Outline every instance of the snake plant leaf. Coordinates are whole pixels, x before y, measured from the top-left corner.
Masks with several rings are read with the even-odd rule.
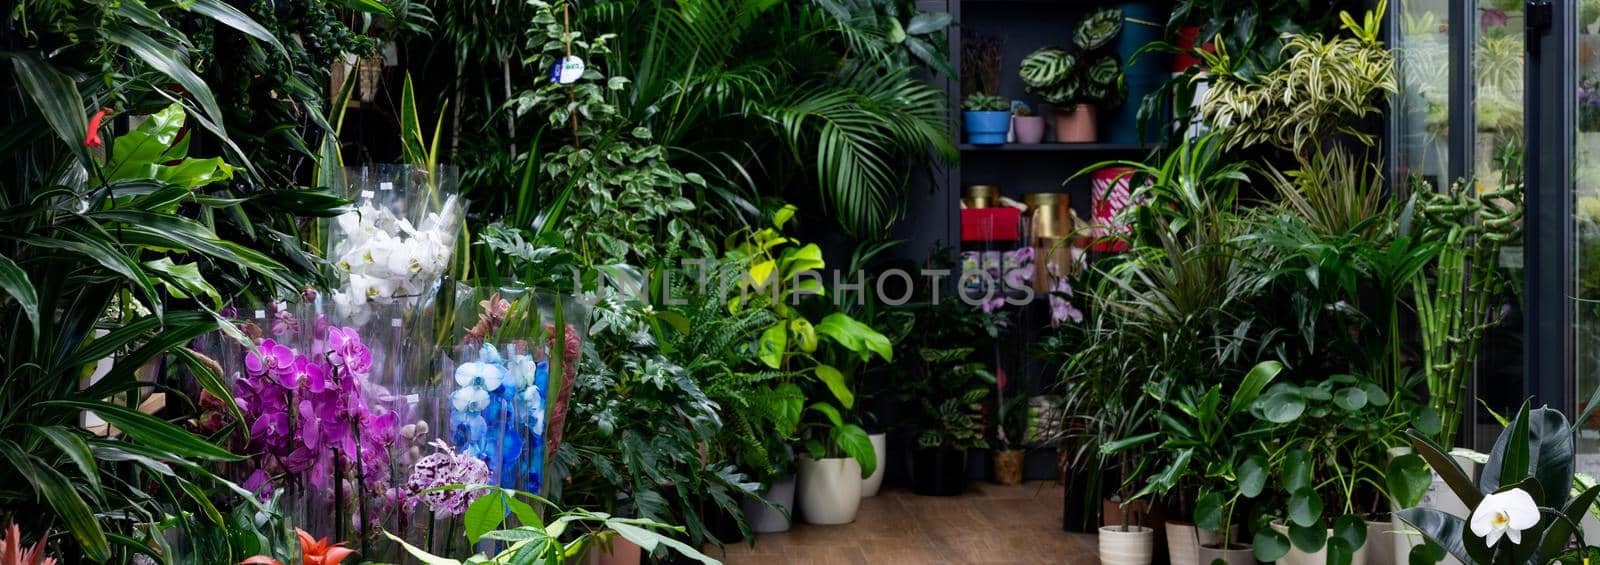
[[[1120,8],[1108,7],[1093,12],[1079,22],[1073,41],[1078,48],[1085,51],[1093,51],[1106,46],[1119,34],[1122,28],[1124,19]]]

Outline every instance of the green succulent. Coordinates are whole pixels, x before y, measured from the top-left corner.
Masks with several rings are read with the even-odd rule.
[[[1104,47],[1118,35],[1122,29],[1124,18],[1120,9],[1112,7],[1106,7],[1091,13],[1079,22],[1073,41],[1078,48],[1084,51],[1093,51]]]
[[[980,92],[969,95],[965,100],[962,106],[963,110],[968,111],[1009,111],[1011,105],[1006,99]]]

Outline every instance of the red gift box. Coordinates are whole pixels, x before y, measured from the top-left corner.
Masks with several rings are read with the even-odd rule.
[[[961,241],[966,242],[1015,241],[1020,240],[1020,226],[1021,210],[1009,207],[999,207],[995,208],[970,208],[961,210]]]

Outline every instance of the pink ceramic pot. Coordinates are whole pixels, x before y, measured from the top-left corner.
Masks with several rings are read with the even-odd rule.
[[[1045,124],[1043,116],[1012,116],[1012,126],[1017,144],[1037,144],[1042,142],[1045,132]]]

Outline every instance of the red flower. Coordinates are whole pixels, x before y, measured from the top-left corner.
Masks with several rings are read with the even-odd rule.
[[[83,143],[85,147],[96,148],[103,146],[103,142],[99,132],[103,120],[112,109],[106,108],[102,108],[90,117],[85,138]]]
[[[343,560],[354,552],[344,547],[340,544],[329,544],[327,538],[313,539],[311,535],[297,527],[295,531],[300,542],[302,557],[302,565],[339,565]],[[282,563],[268,556],[258,554],[243,561],[239,565],[283,565]]]

